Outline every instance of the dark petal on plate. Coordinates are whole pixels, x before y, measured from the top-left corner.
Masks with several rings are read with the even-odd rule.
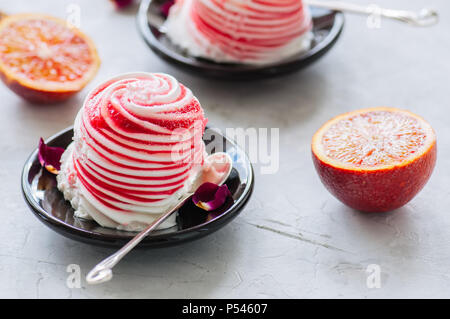
[[[111,0],[109,1],[113,2],[117,9],[121,9],[126,7],[132,4],[134,0]]]
[[[174,5],[175,1],[173,0],[169,0],[167,1],[161,5],[160,10],[161,14],[165,17],[168,17],[170,8]]]
[[[39,144],[39,149],[38,156],[40,164],[47,169],[50,173],[57,174],[59,171],[61,166],[60,161],[62,155],[65,150],[64,148],[47,146],[41,137]]]
[[[215,184],[207,182],[201,185],[197,190],[193,196],[192,199],[195,205],[207,211],[211,211],[216,209],[222,206],[226,201],[228,197],[231,197],[231,194],[226,184],[219,186]]]

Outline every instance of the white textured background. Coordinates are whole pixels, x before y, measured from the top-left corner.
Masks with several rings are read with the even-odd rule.
[[[450,88],[450,2],[445,0],[376,1],[386,6],[419,9],[426,4],[440,10],[442,21],[438,26],[426,29],[413,28],[396,22],[384,21],[380,30],[367,29],[364,17],[347,15],[345,30],[339,42],[323,59],[300,73],[271,80],[243,84],[216,82],[182,72],[164,63],[149,50],[137,33],[133,9],[123,13],[115,12],[108,0],[84,1],[46,1],[0,0],[0,10],[8,12],[42,12],[65,17],[68,3],[78,3],[81,7],[81,28],[94,39],[103,62],[99,74],[80,95],[58,106],[31,106],[0,85],[1,114],[0,119],[0,297],[40,298],[141,297],[360,297],[450,297],[450,192],[449,188],[450,158],[449,94]],[[66,285],[66,265],[74,263],[80,265],[84,275],[92,266],[113,251],[72,241],[53,232],[38,221],[27,208],[20,191],[20,174],[24,160],[37,145],[39,136],[47,137],[70,125],[86,93],[92,86],[110,76],[129,71],[168,72],[191,88],[200,100],[212,125],[223,129],[227,127],[281,127],[281,168],[277,175],[257,175],[254,195],[243,213],[225,228],[203,239],[177,247],[157,250],[135,251],[116,267],[114,280],[106,284],[92,287],[83,282],[81,289],[69,289]],[[400,210],[389,214],[365,215],[346,208],[326,191],[316,175],[310,157],[310,138],[317,128],[334,115],[357,108],[384,105],[406,108],[423,116],[435,127],[438,135],[438,164],[426,188],[410,203]],[[382,272],[382,288],[367,289],[365,268],[372,263],[380,264]]]

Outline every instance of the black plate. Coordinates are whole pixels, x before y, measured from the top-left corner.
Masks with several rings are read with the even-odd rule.
[[[160,14],[160,6],[168,0],[142,0],[137,17],[138,28],[145,41],[154,52],[167,61],[192,73],[212,77],[237,80],[244,79],[255,79],[269,77],[280,74],[292,72],[307,66],[321,57],[333,46],[339,37],[344,25],[344,15],[340,12],[332,11],[321,9],[311,8],[313,19],[313,32],[314,38],[311,48],[307,51],[273,64],[261,66],[257,65],[232,64],[228,63],[218,63],[205,59],[192,57],[171,42],[165,34],[160,32],[159,28],[166,19]]]
[[[74,211],[69,202],[65,201],[62,194],[56,187],[56,177],[42,168],[37,158],[38,150],[36,149],[30,156],[24,166],[22,176],[22,190],[27,203],[38,219],[55,231],[67,237],[80,241],[92,244],[106,246],[122,246],[132,238],[137,233],[116,230],[99,226],[96,222],[74,217]],[[215,136],[223,140],[223,150],[229,154],[233,161],[233,169],[226,183],[233,196],[226,204],[216,211],[208,213],[194,205],[189,199],[178,212],[177,225],[168,229],[155,231],[145,238],[139,245],[143,247],[157,247],[174,245],[202,237],[221,228],[239,214],[249,199],[253,189],[254,180],[252,166],[244,151],[222,135],[216,134]],[[68,128],[45,141],[51,146],[56,146],[66,148],[72,140],[73,134],[73,128]],[[206,145],[212,141],[205,141]]]

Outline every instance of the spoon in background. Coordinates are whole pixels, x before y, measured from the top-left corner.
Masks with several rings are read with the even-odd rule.
[[[232,168],[232,161],[229,155],[225,153],[219,152],[208,156],[205,160],[205,164],[189,190],[180,200],[177,205],[163,214],[161,216],[139,233],[124,246],[114,254],[108,257],[95,266],[87,275],[86,279],[89,284],[98,284],[108,281],[113,277],[112,268],[129,252],[150,233],[154,230],[171,215],[179,209],[195,192],[203,183],[208,182],[221,185],[227,180]]]
[[[368,5],[360,5],[346,2],[338,1],[304,0],[304,3],[310,6],[332,10],[369,15],[376,15],[387,18],[393,19],[410,24],[411,25],[422,27],[431,26],[437,23],[439,19],[438,13],[435,10],[424,8],[417,13],[412,11],[388,9],[380,7],[374,4]]]
[[[303,0],[305,4],[314,7],[327,9],[335,11],[349,12],[358,14],[369,15],[376,15],[383,17],[397,20],[414,26],[423,27],[431,26],[435,24],[439,21],[439,16],[436,10],[424,8],[418,12],[403,10],[397,10],[378,7],[376,4],[366,5],[361,5],[347,2],[339,1],[304,0]],[[150,10],[147,12],[148,18],[148,23],[162,33],[166,33],[166,30],[164,26],[164,20],[159,11],[154,11]],[[145,9],[142,5],[140,10]]]

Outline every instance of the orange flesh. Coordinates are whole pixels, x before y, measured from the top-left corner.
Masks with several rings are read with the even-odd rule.
[[[370,111],[365,113],[360,113],[340,120],[329,127],[322,137],[322,144],[325,155],[335,161],[357,167],[374,167],[388,165],[394,165],[402,162],[423,148],[426,143],[428,133],[417,119],[404,113],[383,111]]]
[[[79,80],[87,73],[94,63],[93,57],[88,43],[81,37],[67,27],[55,21],[36,18],[31,18],[12,22],[0,32],[0,54],[3,64],[13,73],[17,76],[25,78],[34,82],[52,83],[73,82]]]

